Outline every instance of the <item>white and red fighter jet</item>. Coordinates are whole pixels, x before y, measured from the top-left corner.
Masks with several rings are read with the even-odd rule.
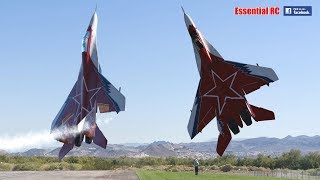
[[[183,9],[185,22],[192,41],[197,65],[200,76],[200,80],[194,103],[188,125],[188,131],[191,138],[192,139],[214,118],[216,117],[219,133],[220,131],[216,151],[221,157],[232,139],[230,129],[235,135],[240,132],[239,127],[243,127],[242,120],[248,126],[252,124],[251,116],[256,121],[271,120],[275,119],[274,112],[249,104],[244,96],[258,89],[262,86],[278,80],[276,73],[270,68],[262,67],[224,60],[217,50],[208,42],[196,27],[190,16],[186,14]]]
[[[96,41],[98,17],[96,13],[94,13],[91,19],[89,26],[83,39],[82,48],[82,62],[77,80],[64,104],[52,123],[51,132],[58,134],[54,137],[59,141],[64,143],[59,153],[59,159],[63,158],[74,146],[80,146],[85,136],[85,142],[89,144],[92,142],[103,148],[106,148],[107,140],[96,124],[96,114],[99,108],[100,113],[115,112],[125,111],[125,97],[101,74],[101,69],[98,60]]]

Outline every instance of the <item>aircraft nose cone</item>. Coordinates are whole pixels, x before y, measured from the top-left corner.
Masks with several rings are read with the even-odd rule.
[[[191,25],[195,26],[190,16],[184,13],[184,18],[187,28]]]
[[[96,12],[94,12],[94,15],[93,13],[90,23],[91,27],[92,26],[96,24],[97,24],[97,20],[98,20]]]

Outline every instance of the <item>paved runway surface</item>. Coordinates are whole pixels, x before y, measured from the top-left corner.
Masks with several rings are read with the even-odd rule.
[[[7,180],[5,179],[12,180],[55,180],[59,179],[66,180],[97,180],[101,179],[116,180],[137,180],[139,179],[135,173],[134,171],[124,170],[115,170],[113,171],[22,171],[14,172],[16,171],[4,172],[0,172],[0,180]]]

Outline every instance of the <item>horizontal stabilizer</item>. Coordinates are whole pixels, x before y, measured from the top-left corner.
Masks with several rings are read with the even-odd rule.
[[[95,136],[93,140],[94,143],[99,146],[105,149],[107,145],[107,140],[99,128],[100,127],[96,127],[95,132]]]
[[[60,161],[70,150],[72,150],[74,145],[72,144],[64,144],[60,150],[59,153],[59,157]]]
[[[269,110],[259,107],[254,106],[249,104],[248,106],[248,110],[249,108],[250,113],[254,119],[256,121],[273,120],[275,119],[275,116],[273,112]]]

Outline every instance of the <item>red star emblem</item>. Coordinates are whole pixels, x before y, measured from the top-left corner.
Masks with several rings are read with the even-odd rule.
[[[226,100],[229,99],[244,99],[238,92],[234,90],[232,86],[237,75],[237,72],[234,73],[225,79],[223,79],[219,76],[212,70],[212,75],[214,87],[204,94],[203,97],[212,97],[217,99],[217,106],[219,115],[221,115],[226,104]]]
[[[81,91],[80,92],[80,93],[73,97],[73,99],[77,104],[77,110],[75,114],[75,117],[74,122],[76,121],[81,114],[82,109],[84,112],[85,110],[85,114],[89,113],[94,107],[95,109],[95,102],[92,101],[97,94],[101,88],[101,87],[94,88],[90,89],[88,89],[87,84],[84,78],[83,78],[82,82],[83,80],[85,90],[88,94],[89,99],[90,107],[84,107],[81,103],[81,99],[83,95]]]

